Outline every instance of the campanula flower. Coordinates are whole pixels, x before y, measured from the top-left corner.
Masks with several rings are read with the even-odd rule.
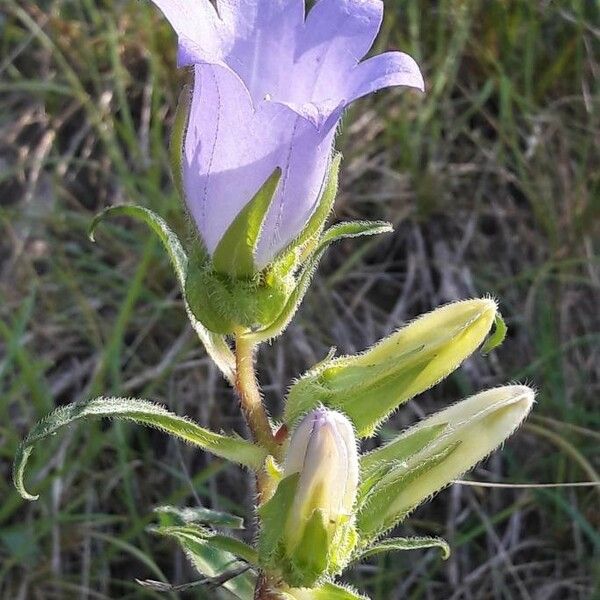
[[[281,169],[281,178],[264,222],[255,252],[256,268],[262,269],[301,232],[317,206],[330,161],[336,128],[345,108],[354,100],[385,87],[399,85],[423,89],[423,79],[414,59],[400,52],[388,52],[362,61],[371,47],[381,25],[384,4],[379,0],[319,0],[305,17],[305,0],[218,0],[216,7],[208,0],[153,0],[170,22],[178,35],[178,66],[192,66],[194,77],[187,129],[183,142],[181,171],[186,203],[208,252],[212,254],[231,223],[276,169]]]

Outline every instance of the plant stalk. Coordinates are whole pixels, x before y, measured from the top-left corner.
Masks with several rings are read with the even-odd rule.
[[[256,378],[254,366],[254,355],[255,347],[252,342],[244,339],[241,335],[237,335],[235,352],[236,360],[236,378],[235,383],[242,410],[253,437],[256,442],[265,448],[272,456],[277,456],[279,452],[279,445],[275,438],[273,430],[264,406]]]

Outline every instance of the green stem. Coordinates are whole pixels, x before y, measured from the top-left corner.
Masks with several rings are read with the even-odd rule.
[[[236,378],[235,383],[244,415],[255,441],[264,447],[271,454],[277,457],[279,450],[279,446],[276,442],[271,424],[264,406],[256,378],[254,367],[254,354],[255,348],[254,343],[237,334],[235,351],[236,361]]]

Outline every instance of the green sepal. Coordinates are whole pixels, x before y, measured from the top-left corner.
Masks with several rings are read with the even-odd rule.
[[[405,506],[396,511],[390,510],[393,503],[404,489],[410,486],[417,478],[425,476],[430,470],[439,465],[459,447],[460,442],[455,442],[437,451],[424,457],[416,465],[412,464],[400,463],[394,468],[387,467],[387,472],[383,473],[379,481],[370,491],[366,497],[361,498],[362,504],[357,507],[357,522],[356,526],[361,540],[365,543],[381,535],[402,521],[415,506]]]
[[[227,572],[233,572],[243,566],[254,558],[254,550],[241,541],[214,534],[196,527],[158,527],[149,529],[154,533],[175,538],[184,551],[188,559],[200,574],[213,578],[219,577]],[[252,600],[254,596],[254,590],[256,582],[256,575],[251,571],[245,571],[223,583],[224,587],[240,600]]]
[[[258,509],[258,514],[261,520],[261,526],[258,544],[258,550],[261,564],[266,567],[273,566],[273,559],[278,552],[283,532],[283,527],[286,521],[293,502],[300,475],[298,472],[280,481],[274,495]]]
[[[409,538],[389,538],[373,544],[364,549],[360,550],[352,560],[359,561],[372,556],[393,551],[402,551],[431,548],[435,547],[440,549],[443,560],[447,560],[450,556],[451,552],[449,544],[443,538],[429,537],[413,537]]]
[[[167,505],[154,508],[154,512],[158,515],[160,524],[165,526],[170,525],[207,524],[216,527],[220,527],[230,529],[244,529],[244,519],[229,513],[214,510],[203,507],[187,507],[181,508]]]
[[[322,510],[316,509],[304,526],[303,536],[295,548],[287,549],[288,561],[285,561],[284,578],[291,585],[297,587],[312,587],[315,583],[328,569],[328,559],[330,547],[328,528]]]
[[[291,321],[306,293],[313,275],[323,254],[332,243],[343,238],[373,235],[392,231],[391,224],[384,222],[357,222],[340,223],[327,230],[320,239],[318,244],[296,277],[295,284],[277,317],[266,327],[245,335],[255,343],[263,342],[278,336],[284,331]]]
[[[454,370],[483,342],[491,327],[496,314],[496,305],[490,298],[452,303],[425,315],[381,341],[362,354],[335,358],[308,372],[291,387],[285,406],[284,421],[291,430],[299,418],[319,404],[340,410],[354,423],[359,436],[364,437],[372,435],[380,423],[401,404],[434,385]]]
[[[141,206],[131,205],[120,205],[107,208],[94,217],[89,230],[90,239],[94,242],[94,234],[98,224],[107,216],[128,216],[141,221],[149,227],[159,238],[168,253],[184,297],[186,313],[194,329],[211,357],[231,384],[235,383],[235,358],[225,339],[207,328],[195,315],[190,306],[185,293],[188,268],[188,258],[179,239],[164,220],[154,212]],[[198,240],[196,251],[196,261],[205,262],[208,258]]]
[[[289,277],[277,277],[267,270],[248,279],[236,279],[213,271],[210,264],[202,261],[201,257],[196,261],[192,256],[186,282],[186,296],[193,313],[210,331],[224,335],[233,333],[240,329],[251,329],[267,325],[273,321],[281,311],[287,300],[293,280]]]
[[[323,190],[317,205],[307,224],[298,237],[294,240],[276,257],[275,262],[284,262],[287,269],[292,264],[302,263],[314,249],[318,243],[326,222],[333,209],[338,188],[339,173],[342,157],[341,153],[336,152],[332,158]],[[290,256],[294,257],[291,261]]]
[[[182,167],[183,151],[185,136],[187,130],[190,110],[192,99],[192,85],[186,84],[182,88],[176,110],[172,130],[169,151],[169,155],[173,180],[176,188],[182,200],[185,200],[185,190],[183,182],[183,171]]]
[[[223,235],[212,256],[212,264],[215,271],[239,279],[253,277],[257,271],[254,259],[255,250],[259,240],[263,223],[270,207],[280,180],[282,171],[278,166],[255,195],[239,213]]]
[[[281,592],[282,598],[286,600],[370,600],[367,596],[360,594],[348,586],[343,586],[329,582],[323,584],[311,589],[302,588],[300,589],[291,589]]]
[[[61,428],[73,422],[86,417],[100,417],[121,418],[154,427],[228,460],[259,470],[262,466],[266,457],[266,450],[240,438],[222,435],[203,428],[186,418],[175,415],[161,406],[145,400],[128,398],[100,397],[95,399],[71,404],[58,408],[35,425],[19,447],[15,458],[13,470],[13,480],[15,486],[23,498],[34,501],[38,496],[31,495],[25,488],[23,480],[25,469],[30,455],[36,443],[54,434]]]
[[[431,442],[440,437],[447,427],[447,423],[442,423],[429,426],[422,426],[418,425],[409,429],[386,444],[368,453],[364,454],[360,457],[361,482],[372,472],[379,469],[384,465],[391,463],[399,463],[406,460],[429,445]]]

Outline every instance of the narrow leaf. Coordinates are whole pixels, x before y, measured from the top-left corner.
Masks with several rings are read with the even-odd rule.
[[[127,398],[102,397],[61,407],[40,421],[30,432],[20,446],[15,459],[13,473],[14,484],[21,495],[26,499],[33,500],[38,499],[26,491],[23,481],[26,465],[35,444],[56,433],[60,428],[85,417],[110,417],[130,420],[157,428],[221,457],[255,469],[260,469],[266,457],[266,452],[261,448],[240,438],[226,436],[204,429],[189,419],[178,416],[160,406],[145,400]]]
[[[236,217],[222,237],[213,254],[212,259],[213,266],[216,271],[227,274],[234,278],[251,278],[256,272],[254,257],[255,250],[259,240],[263,223],[273,200],[281,177],[281,170],[278,166],[256,194],[240,212]]]
[[[214,537],[204,537],[202,533],[194,528],[159,528],[151,530],[160,535],[165,535],[176,539],[183,549],[187,557],[199,573],[211,578],[219,579],[222,575],[232,572],[240,571],[239,575],[226,581],[222,585],[241,600],[252,600],[254,596],[254,590],[256,579],[255,575],[248,571],[241,572],[240,568],[244,565],[229,548],[225,549]]]
[[[172,506],[160,506],[153,510],[161,516],[168,518],[170,523],[180,525],[199,523],[203,523],[218,527],[222,527],[230,529],[244,529],[244,522],[242,518],[232,514],[201,507],[190,507],[180,508]]]
[[[361,560],[375,555],[392,551],[402,551],[418,549],[422,549],[435,547],[440,548],[443,560],[447,560],[450,555],[450,547],[444,539],[431,537],[414,537],[410,538],[392,538],[381,541],[372,545],[358,555],[355,560]]]
[[[154,212],[141,206],[131,205],[120,205],[109,207],[95,216],[89,230],[90,239],[94,241],[95,231],[98,225],[106,216],[128,216],[139,220],[146,224],[159,238],[168,253],[184,297],[186,313],[194,329],[211,357],[231,384],[235,384],[235,358],[224,337],[208,331],[196,318],[192,313],[185,297],[185,288],[188,265],[188,258],[179,239],[164,220]]]
[[[239,539],[229,536],[219,534],[212,531],[193,524],[182,526],[167,526],[151,527],[152,532],[177,538],[183,538],[201,542],[205,541],[209,542],[211,546],[232,554],[250,564],[256,566],[258,562],[258,556],[256,550]]]

